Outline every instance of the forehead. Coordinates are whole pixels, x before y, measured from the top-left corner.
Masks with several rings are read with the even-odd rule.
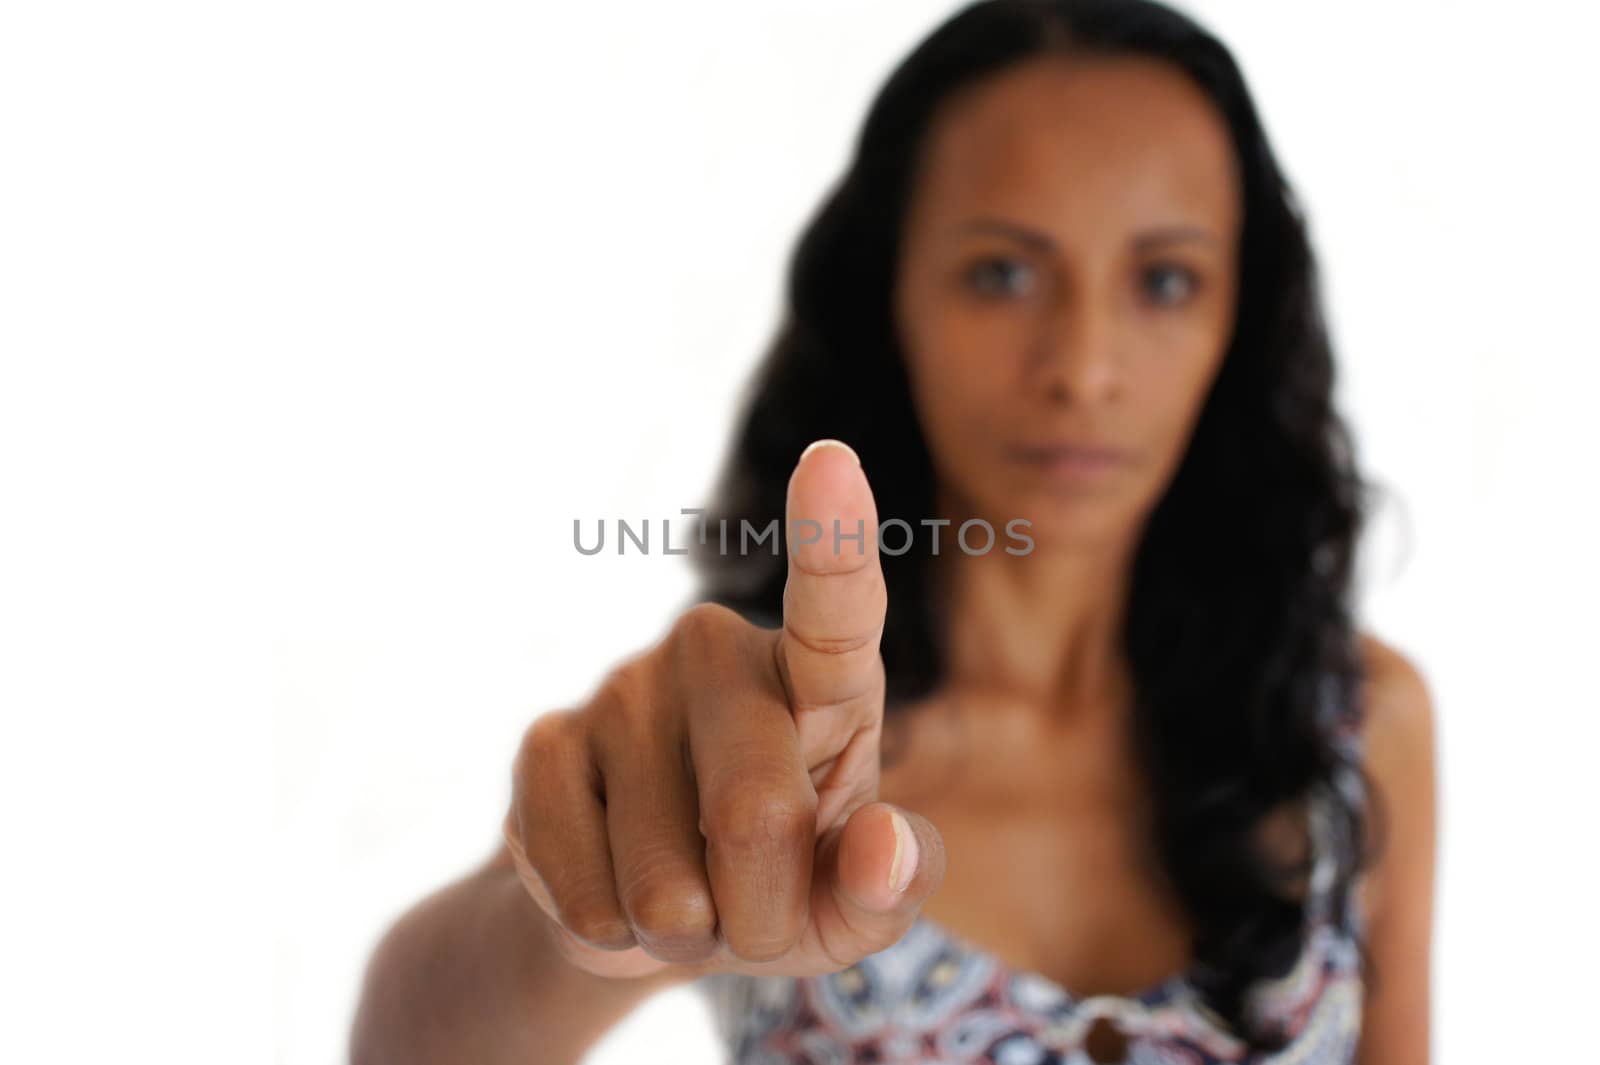
[[[1227,234],[1237,224],[1239,189],[1228,127],[1209,97],[1178,68],[1152,58],[1040,58],[1012,66],[950,98],[931,127],[915,194],[922,219],[951,221],[988,210],[1048,220],[1074,230],[1174,220],[1208,222]]]

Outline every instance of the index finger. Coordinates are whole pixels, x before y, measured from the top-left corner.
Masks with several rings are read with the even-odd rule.
[[[787,579],[783,599],[783,627],[779,658],[795,709],[836,706],[871,696],[881,696],[880,640],[885,620],[887,596],[877,543],[878,521],[874,498],[855,451],[837,440],[818,440],[803,451],[788,484],[785,532],[789,542]]]

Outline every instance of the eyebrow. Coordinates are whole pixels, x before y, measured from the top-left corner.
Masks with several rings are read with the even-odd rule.
[[[996,218],[983,217],[969,220],[956,228],[956,232],[995,232],[1009,236],[1024,244],[1042,251],[1054,251],[1055,243],[1049,235],[1035,229]],[[1191,225],[1173,225],[1145,231],[1133,239],[1135,249],[1187,240],[1216,243],[1216,235],[1209,230]]]

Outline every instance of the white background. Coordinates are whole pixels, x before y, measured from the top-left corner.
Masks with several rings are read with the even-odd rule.
[[[572,518],[666,516],[705,500],[746,375],[770,337],[791,242],[842,164],[868,100],[890,66],[953,7],[911,0],[574,4],[316,3],[7,4],[0,16],[0,805],[8,870],[0,914],[0,1059],[11,1061],[340,1061],[366,955],[400,911],[485,857],[496,841],[516,739],[534,714],[578,699],[614,659],[653,640],[693,587],[682,558],[575,554]],[[1284,165],[1308,205],[1361,457],[1399,501],[1379,515],[1363,576],[1362,620],[1421,664],[1438,702],[1443,792],[1435,1000],[1441,1062],[1564,1059],[1590,1019],[1600,886],[1589,851],[1596,792],[1595,563],[1596,340],[1592,29],[1583,5],[1236,2],[1191,5],[1237,52]],[[654,1000],[596,1048],[595,1063],[717,1060],[702,1007],[684,988]]]

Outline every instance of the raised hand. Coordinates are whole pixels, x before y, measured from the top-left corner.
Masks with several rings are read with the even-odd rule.
[[[782,629],[762,629],[720,605],[700,604],[683,613],[658,645],[617,667],[580,708],[545,713],[530,726],[516,759],[505,838],[523,884],[551,921],[568,960],[601,976],[643,977],[677,965],[686,977],[719,970],[802,976],[838,971],[903,937],[945,874],[944,841],[925,817],[877,801],[885,682],[879,648],[887,596],[876,542],[877,514],[870,487],[853,451],[834,441],[817,441],[802,454],[788,484],[786,531],[790,544]]]

